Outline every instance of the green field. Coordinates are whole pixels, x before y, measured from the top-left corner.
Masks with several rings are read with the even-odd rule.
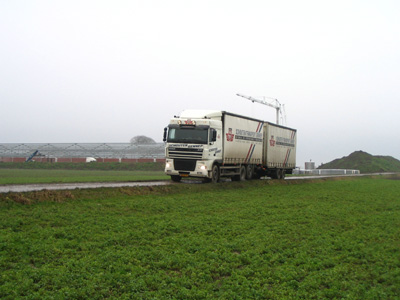
[[[104,182],[127,181],[167,180],[171,177],[165,175],[164,170],[164,163],[159,162],[155,163],[149,163],[59,163],[0,163],[0,184],[25,184],[48,183],[61,183],[84,182]]]
[[[55,170],[92,170],[115,171],[164,171],[164,162],[149,162],[127,163],[102,162],[84,163],[53,163],[39,162],[41,163],[33,162],[26,163],[6,162],[0,162],[0,169],[42,169]]]
[[[130,171],[110,170],[85,170],[51,169],[0,169],[0,185],[5,184],[24,184],[47,183],[60,183],[83,182],[103,182],[126,181],[138,181],[161,180],[167,180],[171,177],[165,175],[164,171],[150,171],[134,170]]]
[[[0,194],[0,299],[400,299],[400,177],[394,176],[334,180],[320,179],[313,182],[297,180],[277,181],[268,180],[213,184],[177,184],[160,187],[81,190],[52,192],[47,191],[18,194]]]

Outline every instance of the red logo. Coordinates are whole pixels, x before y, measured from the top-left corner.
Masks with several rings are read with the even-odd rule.
[[[227,134],[226,132],[226,137],[228,142],[233,142],[234,136],[234,134],[232,132],[232,128],[229,128],[229,132]]]
[[[195,125],[195,122],[190,119],[188,119],[183,122],[187,125]]]
[[[274,137],[272,134],[270,141],[269,139],[270,145],[272,147],[274,147],[276,142],[274,139]]]

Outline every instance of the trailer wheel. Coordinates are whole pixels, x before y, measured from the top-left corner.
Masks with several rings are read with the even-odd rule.
[[[220,180],[220,169],[218,165],[216,164],[214,164],[212,168],[211,181],[212,182],[214,183],[218,183]]]
[[[180,182],[182,178],[181,176],[177,175],[171,175],[171,180],[174,182]]]
[[[253,165],[247,165],[246,168],[246,178],[247,180],[251,180],[253,178],[254,170]]]
[[[277,180],[283,179],[283,169],[276,169],[273,171],[272,172],[270,176],[273,179],[279,179]]]
[[[285,169],[277,169],[276,171],[276,175],[275,179],[284,179],[285,177]]]

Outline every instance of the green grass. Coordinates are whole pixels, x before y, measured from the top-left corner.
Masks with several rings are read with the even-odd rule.
[[[164,180],[170,179],[166,176],[163,171],[117,171],[95,170],[69,170],[47,169],[0,169],[0,185],[9,184],[23,184],[46,183],[60,183],[83,182],[103,182],[126,181]]]
[[[34,162],[25,163],[25,162],[20,163],[10,162],[0,162],[0,169],[35,169],[64,170],[85,170],[122,171],[163,171],[165,163],[161,162],[149,162],[127,163],[106,162],[80,163],[67,163],[62,162],[58,163]]]
[[[312,183],[301,181],[258,181],[215,184],[179,184],[161,187],[79,190],[64,192],[39,192],[0,195],[0,299],[279,299],[398,299],[400,295],[400,181],[378,177],[335,180],[321,179]]]

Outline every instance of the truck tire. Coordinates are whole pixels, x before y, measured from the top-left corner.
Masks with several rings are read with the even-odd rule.
[[[211,177],[211,182],[214,183],[218,183],[220,180],[220,169],[218,165],[216,164],[214,164],[212,168]]]
[[[246,169],[244,165],[242,165],[239,170],[240,174],[239,175],[235,175],[232,177],[232,181],[245,181],[246,179]]]
[[[272,177],[275,179],[285,179],[285,169],[277,169],[276,172],[276,176]]]
[[[180,182],[182,178],[181,176],[177,175],[171,175],[171,180],[174,182]]]
[[[250,180],[253,179],[254,172],[254,168],[253,165],[247,165],[246,168],[246,180]]]
[[[243,164],[240,168],[240,181],[245,181],[246,179],[246,168]]]

